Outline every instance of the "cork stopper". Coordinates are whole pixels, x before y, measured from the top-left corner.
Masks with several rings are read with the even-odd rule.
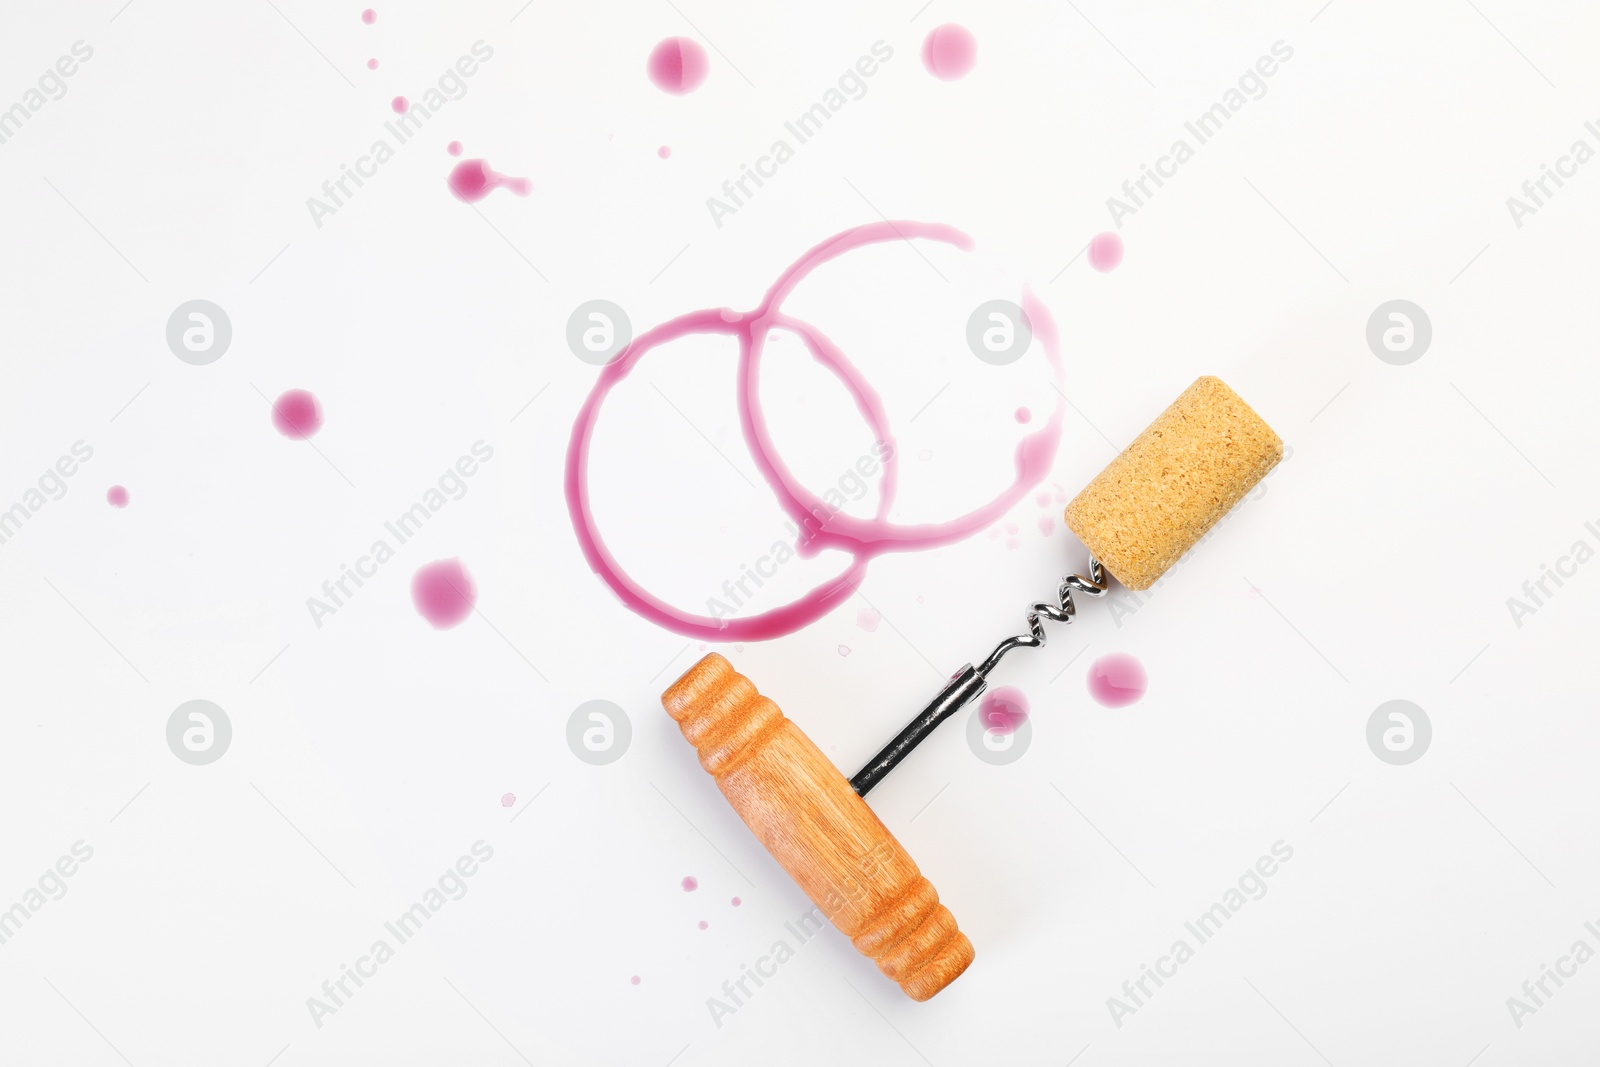
[[[1133,591],[1147,589],[1265,476],[1283,457],[1282,439],[1235,393],[1217,377],[1201,376],[1067,505],[1065,522],[1112,575]]]

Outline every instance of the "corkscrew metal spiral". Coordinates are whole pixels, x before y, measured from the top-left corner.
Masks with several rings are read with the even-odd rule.
[[[1044,619],[1070,625],[1076,613],[1075,593],[1096,598],[1106,595],[1109,584],[1103,565],[1090,555],[1087,575],[1069,574],[1061,581],[1056,603],[1036,602],[1027,616],[1029,633],[1003,639],[980,666],[965,665],[952,679],[933,701],[850,780],[857,795],[864,795],[944,720],[969,703],[985,690],[989,674],[1013,648],[1043,646],[1047,640]]]

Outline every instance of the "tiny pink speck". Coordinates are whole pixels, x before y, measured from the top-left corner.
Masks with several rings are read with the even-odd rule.
[[[1125,653],[1112,653],[1097,659],[1090,667],[1087,680],[1090,693],[1097,702],[1106,707],[1121,708],[1137,703],[1146,693],[1148,681],[1145,669],[1138,659]]]
[[[446,149],[449,154],[453,156],[460,156],[463,150],[462,142],[456,141],[452,141],[447,145]]]
[[[281,394],[272,404],[272,423],[283,436],[302,441],[313,436],[322,428],[323,415],[319,402],[313,394],[305,390],[291,389]]]
[[[837,646],[837,653],[842,657],[848,657],[851,653],[852,650],[846,645],[841,644]]]
[[[737,907],[741,905],[741,898],[736,896],[731,899],[732,906]]]
[[[406,113],[409,109],[409,101],[403,96],[396,96],[391,103],[392,109],[397,113]]]
[[[1091,267],[1098,272],[1107,273],[1115,269],[1122,262],[1124,254],[1124,245],[1118,233],[1107,231],[1097,235],[1091,240],[1088,251],[1088,259]]]
[[[871,608],[863,608],[858,611],[857,620],[858,627],[867,633],[875,632],[883,618],[879,612]]]
[[[514,806],[516,802],[515,794],[508,792],[501,797],[501,805],[508,808]]]
[[[1015,413],[1015,418],[1018,423],[1022,424],[1026,424],[1030,422],[1032,417],[1031,411],[1025,407],[1019,407]]]
[[[633,975],[630,980],[631,984],[636,986],[640,984],[641,980],[640,976],[636,975]]]
[[[966,28],[954,23],[947,23],[932,30],[924,40],[921,56],[924,67],[931,74],[943,81],[959,80],[971,72],[975,65],[977,48],[976,40]]]
[[[477,592],[475,585],[458,558],[449,558],[426,564],[415,572],[411,585],[412,600],[417,612],[437,629],[448,629],[457,626],[471,614],[476,600]]]
[[[370,25],[375,22],[377,16],[374,9],[369,8],[362,12],[361,17],[363,23]]]
[[[705,50],[693,39],[682,37],[670,37],[658,43],[647,58],[647,72],[650,79],[659,89],[673,95],[681,95],[693,92],[704,82],[709,70],[709,62]]]
[[[114,485],[108,489],[106,496],[107,502],[112,506],[119,509],[126,507],[129,501],[128,491],[122,485]]]
[[[670,158],[672,151],[670,147],[663,145],[658,148],[658,156],[662,159]]]
[[[375,70],[379,67],[379,61],[375,58],[368,59],[367,65],[368,69]]]
[[[709,923],[705,920],[701,920],[698,924],[698,928],[702,930],[708,929]]]
[[[680,883],[684,892],[694,892],[698,887],[698,880],[693,876],[685,876]]]

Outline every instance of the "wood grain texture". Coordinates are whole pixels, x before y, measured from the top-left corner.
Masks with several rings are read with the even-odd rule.
[[[962,973],[973,960],[974,950],[931,884],[848,781],[800,729],[721,656],[712,652],[699,661],[663,694],[662,702],[734,810],[825,916],[909,996],[921,1002],[932,997]]]
[[[1281,438],[1235,393],[1217,377],[1201,376],[1067,505],[1066,523],[1102,565],[1131,590],[1145,590],[1192,547],[1279,462],[1284,452]]]

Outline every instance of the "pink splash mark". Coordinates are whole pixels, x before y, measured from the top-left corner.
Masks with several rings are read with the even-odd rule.
[[[1048,536],[1054,531],[1054,517],[1049,515],[1041,516],[1038,520],[1038,527],[1043,535]]]
[[[376,58],[372,58],[367,61],[367,68],[371,70],[375,70],[379,67],[379,62]]]
[[[320,404],[312,393],[299,389],[292,389],[281,394],[272,404],[272,422],[276,429],[286,437],[299,440],[307,439],[315,435],[323,426],[323,414]]]
[[[397,96],[392,99],[391,105],[392,109],[397,113],[403,114],[409,110],[409,103],[406,97],[402,96]]]
[[[1015,522],[1008,522],[1005,527],[1006,533],[1014,535],[1019,532],[1019,525]]]
[[[1138,659],[1125,653],[1113,653],[1099,658],[1091,665],[1088,675],[1088,689],[1095,700],[1105,707],[1118,708],[1134,704],[1146,693],[1148,681],[1145,669]]]
[[[968,74],[975,67],[977,46],[974,36],[963,26],[952,22],[940,26],[931,31],[924,40],[921,55],[923,64],[929,73],[944,81],[958,80]]]
[[[953,520],[936,524],[901,524],[888,521],[898,481],[898,454],[882,400],[846,356],[814,327],[781,311],[781,303],[812,270],[858,247],[915,238],[939,241],[969,251],[972,240],[951,226],[910,221],[885,221],[852,228],[820,243],[782,273],[755,310],[740,314],[725,308],[690,312],[637,336],[625,350],[604,367],[574,423],[567,458],[565,494],[579,544],[589,564],[632,611],[680,635],[724,641],[768,639],[792,633],[824,616],[853,595],[871,559],[879,554],[937,547],[960,541],[993,524],[1045,479],[1060,441],[1066,403],[1059,399],[1046,425],[1023,436],[1014,453],[1016,480],[991,501]],[[590,504],[588,488],[589,448],[600,410],[609,393],[657,346],[693,334],[730,334],[739,344],[737,395],[742,431],[756,466],[801,532],[795,552],[808,558],[829,547],[849,553],[853,560],[843,573],[788,604],[748,618],[719,619],[683,611],[651,594],[623,571],[601,537]],[[775,328],[799,336],[814,358],[841,380],[877,440],[888,446],[875,514],[869,519],[836,511],[799,483],[775,451],[759,401],[759,366],[768,336]],[[1045,306],[1027,290],[1021,302],[1058,383],[1065,381],[1055,323]]]
[[[631,984],[636,986],[640,984],[641,980],[640,976],[636,975],[633,975],[630,980]]]
[[[1009,734],[1015,732],[1028,717],[1029,706],[1024,694],[1013,687],[1003,686],[990,691],[983,697],[979,710],[980,720],[988,732],[995,734]]]
[[[670,158],[672,151],[670,147],[663,145],[658,148],[658,157],[662,159]]]
[[[503,187],[518,196],[527,197],[533,186],[528,178],[501,175],[490,168],[484,159],[463,160],[450,173],[447,182],[453,194],[465,203],[476,203],[495,189]]]
[[[1108,231],[1098,234],[1091,240],[1088,250],[1088,260],[1091,267],[1100,273],[1107,273],[1113,270],[1122,262],[1124,254],[1123,241],[1117,233]]]
[[[507,808],[515,806],[516,801],[515,794],[508,792],[502,796],[501,801],[502,806]]]
[[[447,144],[446,149],[447,153],[453,156],[460,156],[463,150],[461,142],[457,141],[452,141]]]
[[[1019,407],[1015,412],[1014,417],[1019,424],[1026,424],[1030,422],[1032,417],[1031,411],[1026,407]]]
[[[698,922],[698,927],[700,930],[704,930],[708,929],[709,924],[706,920],[702,920]]]
[[[681,887],[684,892],[692,892],[696,890],[699,884],[697,879],[693,876],[685,876],[680,883]]]
[[[875,632],[881,621],[881,613],[871,608],[863,608],[858,611],[857,618],[857,626],[868,633]]]
[[[369,8],[363,11],[361,15],[362,22],[369,25],[375,23],[377,15],[374,9]]]
[[[740,906],[742,902],[740,897],[736,896],[732,898],[731,903],[732,906],[736,907]]]
[[[106,493],[107,503],[116,508],[125,508],[129,502],[129,493],[122,485],[112,485]]]
[[[437,629],[448,629],[460,624],[471,614],[477,597],[476,587],[458,558],[440,560],[424,565],[415,572],[411,585],[412,600],[417,612]]]
[[[672,37],[660,41],[648,56],[647,69],[650,80],[663,91],[676,96],[694,92],[704,81],[710,69],[706,52],[695,40],[683,37]]]
[[[850,647],[843,644],[838,645],[836,650],[841,657],[848,657],[852,651]]]

